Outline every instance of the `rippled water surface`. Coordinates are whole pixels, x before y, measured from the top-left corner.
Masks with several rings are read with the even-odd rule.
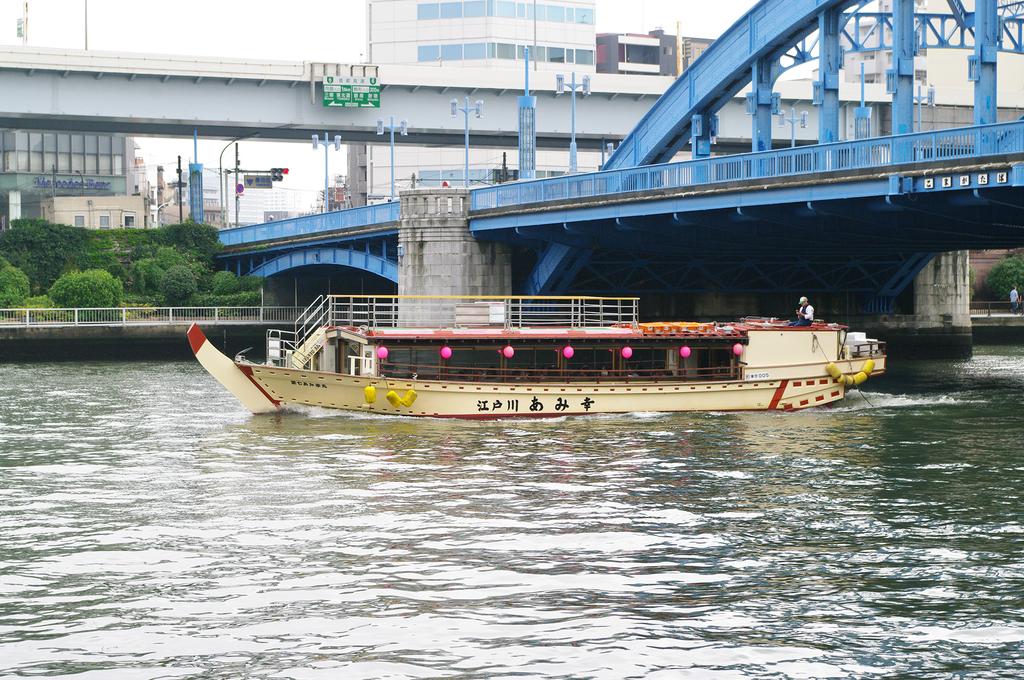
[[[1024,677],[1024,362],[1020,348],[981,348],[971,362],[907,364],[835,409],[788,414],[636,415],[540,421],[467,422],[361,417],[311,410],[266,417],[249,416],[194,363],[0,365],[0,678],[40,676],[82,679],[223,678],[645,678]]]

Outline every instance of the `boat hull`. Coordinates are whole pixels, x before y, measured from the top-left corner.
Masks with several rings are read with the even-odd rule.
[[[774,379],[725,380],[710,382],[665,378],[657,380],[632,379],[619,381],[504,383],[397,379],[343,374],[232,361],[217,351],[196,326],[188,334],[199,361],[216,379],[254,413],[264,413],[299,405],[366,413],[422,417],[481,419],[550,417],[641,412],[752,411],[790,411],[832,404],[844,398],[848,389],[843,382],[827,375],[827,362],[791,367]],[[835,362],[842,374],[852,374],[863,369],[863,359]],[[880,358],[872,375],[884,374],[885,360]]]
[[[638,381],[587,383],[493,383],[421,381],[360,377],[260,365],[238,364],[265,392],[282,406],[299,405],[390,415],[484,419],[519,417],[550,417],[604,413],[709,411],[796,410],[833,403],[845,397],[847,387],[824,374],[812,378],[772,380],[706,382]],[[367,387],[371,387],[372,398],[367,396]],[[408,404],[410,392],[416,395]]]

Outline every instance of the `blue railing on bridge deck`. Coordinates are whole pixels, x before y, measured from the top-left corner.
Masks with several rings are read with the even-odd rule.
[[[219,232],[220,241],[226,246],[236,246],[336,231],[343,229],[357,228],[398,222],[400,215],[400,204],[398,201],[300,217],[255,225],[226,229]]]
[[[758,180],[833,172],[878,169],[908,163],[959,160],[1014,153],[1024,153],[1024,120],[1007,123],[953,129],[725,156],[520,182],[473,190],[471,197],[471,210],[476,211],[575,199],[704,186],[719,183]]]

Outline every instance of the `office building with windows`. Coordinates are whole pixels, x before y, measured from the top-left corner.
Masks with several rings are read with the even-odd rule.
[[[544,69],[565,69],[567,64],[577,65],[583,70],[593,71],[595,43],[595,17],[594,0],[564,0],[543,2],[502,0],[468,0],[441,2],[425,2],[418,0],[368,0],[368,62],[378,64],[434,64],[439,66],[494,67],[512,67],[524,57],[524,48],[531,47],[531,57]]]
[[[629,34],[601,33],[596,36],[596,70],[600,73],[677,76],[689,67],[712,43],[714,39],[687,37],[668,34],[663,29],[657,29],[645,34]]]
[[[426,2],[419,0],[367,0],[368,41],[367,62],[382,65],[413,65],[481,72],[481,85],[487,80],[483,72],[504,69],[522,74],[525,49],[529,46],[533,84],[552,89],[556,73],[576,72],[578,76],[595,73],[595,0],[545,0],[541,1],[473,0]],[[464,151],[462,147],[397,147],[395,163],[396,192],[414,186],[461,185],[464,173]],[[348,200],[356,206],[388,199],[390,191],[390,151],[387,145],[348,145]],[[518,159],[516,149],[470,149],[470,184],[488,184],[517,177]],[[541,149],[536,156],[537,178],[566,173],[568,163],[568,151]],[[601,153],[580,151],[579,170],[597,170]],[[412,127],[416,125],[415,112],[407,112]]]
[[[88,211],[72,214],[65,220],[63,209],[54,210],[64,197],[75,197],[86,200],[102,198],[106,206],[108,198],[129,196],[136,190],[135,143],[128,136],[47,131],[4,130],[0,136],[0,226],[6,226],[14,219],[47,217],[74,224],[76,215],[84,215],[82,227],[87,219]],[[124,226],[123,214],[134,215],[135,226],[145,226],[146,208],[139,210],[133,202],[130,208],[94,213],[95,226],[100,227],[105,223],[111,228]],[[44,212],[44,202],[50,205]]]

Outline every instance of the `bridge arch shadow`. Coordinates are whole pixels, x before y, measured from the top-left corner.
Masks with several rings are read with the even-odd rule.
[[[397,263],[377,255],[362,251],[338,248],[319,247],[317,248],[306,248],[285,253],[264,262],[252,268],[247,274],[258,276],[269,277],[294,269],[318,266],[348,267],[373,274],[397,284],[398,280],[398,267]]]

